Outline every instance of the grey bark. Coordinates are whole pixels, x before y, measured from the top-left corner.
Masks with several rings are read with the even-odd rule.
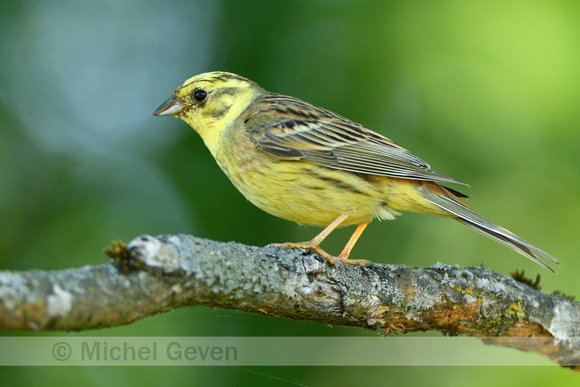
[[[464,334],[481,337],[486,343],[513,347],[539,353],[562,365],[576,368],[580,362],[580,304],[569,297],[546,293],[483,267],[462,268],[439,264],[423,269],[374,264],[361,267],[338,262],[333,265],[312,252],[268,247],[261,248],[232,243],[221,243],[185,235],[141,236],[126,245],[115,246],[115,262],[106,265],[59,271],[0,272],[0,328],[26,330],[84,330],[121,325],[152,315],[185,306],[204,305],[340,326],[352,326],[370,329],[384,329],[385,333],[436,330],[452,335]]]

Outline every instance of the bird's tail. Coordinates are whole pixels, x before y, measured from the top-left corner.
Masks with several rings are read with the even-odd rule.
[[[434,185],[423,185],[420,189],[425,199],[436,206],[454,215],[453,219],[462,224],[506,246],[521,254],[552,272],[556,273],[556,271],[540,258],[540,256],[554,263],[559,264],[557,260],[549,254],[526,241],[504,228],[475,212],[448,190],[438,185],[435,188],[435,183],[431,183]]]

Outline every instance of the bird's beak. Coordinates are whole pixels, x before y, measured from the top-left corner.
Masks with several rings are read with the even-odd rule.
[[[184,110],[184,106],[176,95],[174,94],[161,105],[154,113],[155,116],[159,116],[178,115]]]

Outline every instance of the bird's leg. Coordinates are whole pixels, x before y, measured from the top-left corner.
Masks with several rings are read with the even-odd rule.
[[[302,242],[294,243],[290,242],[279,244],[269,244],[273,247],[292,248],[292,249],[301,248],[309,249],[314,251],[334,265],[337,258],[324,251],[320,246],[324,239],[346,219],[348,218],[348,215],[344,214],[338,217],[316,236],[311,240],[307,242]],[[363,266],[370,262],[363,260],[349,260],[348,256],[352,248],[362,233],[364,229],[369,222],[362,222],[357,228],[344,249],[338,258],[342,260],[345,263]]]
[[[359,224],[354,232],[343,250],[337,258],[341,259],[344,262],[350,264],[354,264],[362,266],[371,262],[364,260],[349,260],[348,257],[352,249],[366,227],[370,223],[369,221],[363,222]]]
[[[336,257],[331,255],[326,252],[319,246],[328,235],[346,219],[349,216],[344,214],[338,217],[324,229],[316,236],[311,240],[307,242],[296,242],[298,243],[288,242],[280,244],[271,244],[269,246],[295,249],[299,248],[303,248],[312,250],[316,252],[321,256],[326,259],[334,265]]]

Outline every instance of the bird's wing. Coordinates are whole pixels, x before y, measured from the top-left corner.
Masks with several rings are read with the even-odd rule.
[[[267,93],[255,106],[259,106],[245,113],[244,121],[250,137],[262,151],[281,158],[308,161],[325,167],[357,173],[409,179],[457,183],[467,185],[449,177],[431,171],[428,164],[404,148],[385,137],[363,126],[327,110],[317,107],[295,98],[271,93]]]

